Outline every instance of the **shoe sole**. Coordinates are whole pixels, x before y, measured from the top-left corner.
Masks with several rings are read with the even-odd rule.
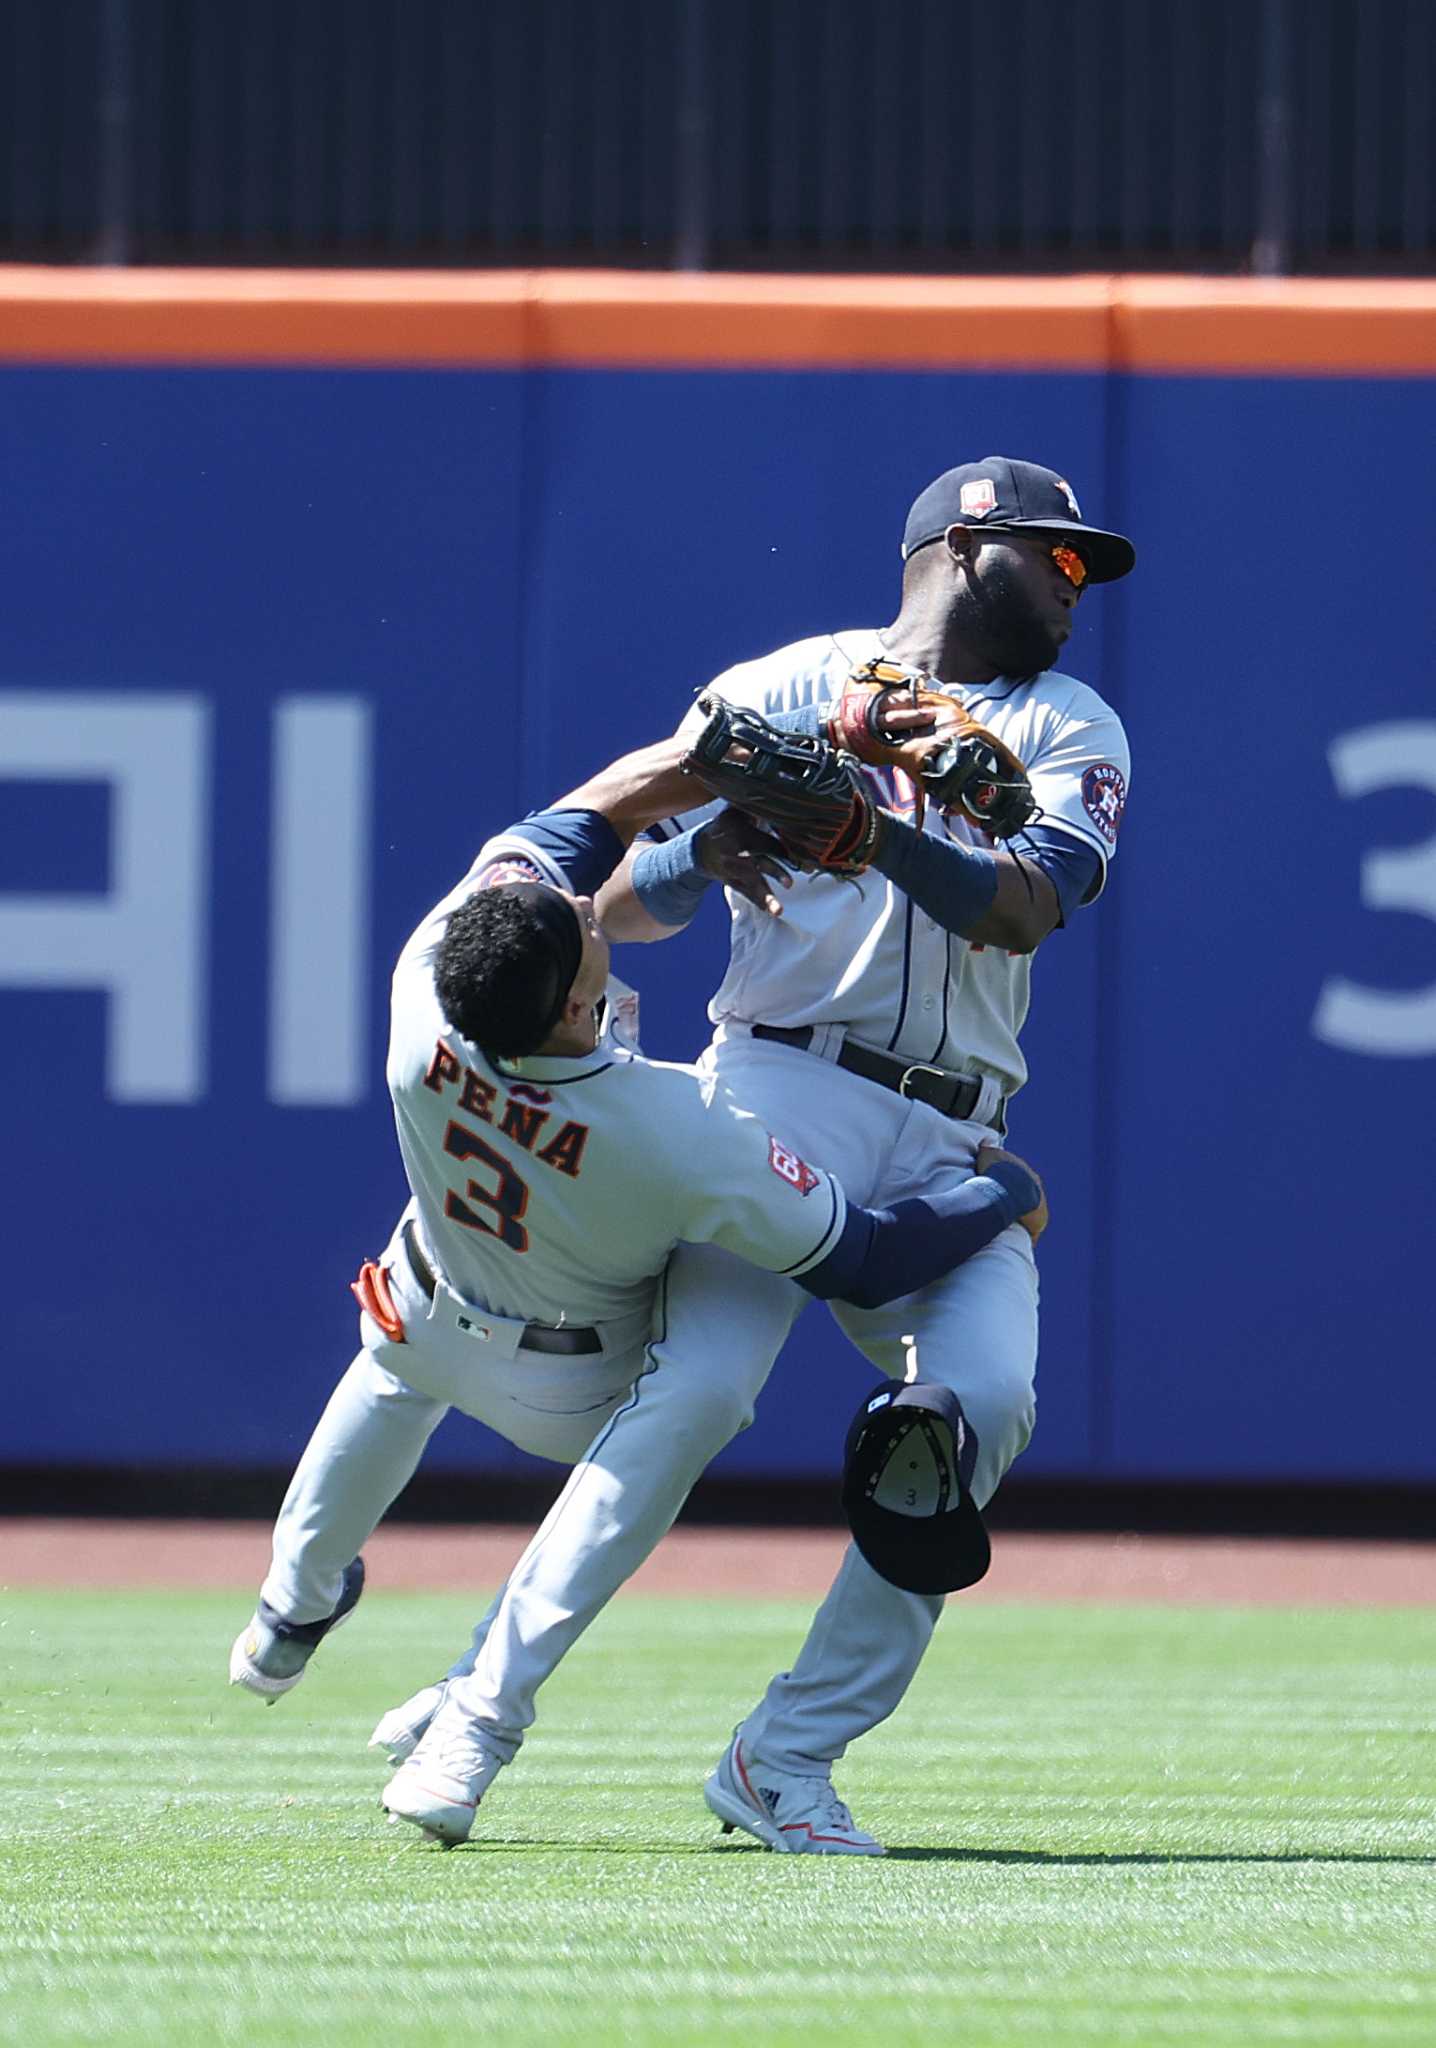
[[[477,1800],[471,1808],[456,1803],[445,1806],[441,1804],[410,1811],[400,1802],[391,1803],[390,1788],[386,1788],[379,1805],[393,1824],[402,1821],[418,1827],[425,1836],[449,1849],[468,1841],[477,1809]]]
[[[773,1824],[757,1813],[742,1795],[732,1791],[714,1772],[704,1784],[704,1798],[711,1811],[722,1821],[724,1834],[740,1830],[752,1836],[769,1849],[782,1853],[793,1853],[793,1847]]]
[[[292,1675],[282,1678],[274,1678],[264,1673],[250,1658],[245,1648],[246,1640],[250,1633],[250,1624],[237,1637],[232,1647],[229,1664],[229,1683],[250,1691],[272,1706],[279,1697],[296,1687],[305,1675],[313,1655]],[[327,1633],[331,1635],[351,1619],[355,1610],[352,1606],[346,1613],[335,1620]]]
[[[229,1681],[232,1686],[239,1686],[264,1699],[267,1704],[273,1704],[278,1698],[298,1684],[304,1675],[304,1666],[289,1677],[273,1678],[264,1673],[251,1661],[245,1647],[250,1632],[246,1627],[236,1639],[232,1647],[229,1665]]]

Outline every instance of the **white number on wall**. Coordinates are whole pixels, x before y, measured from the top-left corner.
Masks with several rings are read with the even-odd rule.
[[[1374,988],[1335,975],[1322,987],[1311,1025],[1316,1038],[1341,1049],[1373,1056],[1407,1057],[1436,1054],[1436,982],[1422,989],[1402,991]],[[1436,721],[1411,720],[1369,726],[1340,735],[1330,744],[1329,757],[1337,794],[1350,800],[1396,786],[1436,792]],[[1360,870],[1361,902],[1371,910],[1404,910],[1436,921],[1436,839],[1411,847],[1364,854]]]

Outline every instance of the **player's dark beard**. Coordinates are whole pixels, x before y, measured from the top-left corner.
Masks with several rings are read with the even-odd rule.
[[[1024,677],[1044,671],[1054,663],[1062,643],[1055,631],[1036,616],[1009,563],[994,556],[985,562],[980,576],[969,576],[954,608],[961,636],[973,650],[1005,676]]]

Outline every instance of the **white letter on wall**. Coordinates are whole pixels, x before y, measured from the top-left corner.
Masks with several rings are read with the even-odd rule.
[[[370,712],[364,701],[345,697],[295,697],[278,700],[273,728],[270,979],[268,1079],[269,1098],[282,1106],[343,1105],[361,1100],[366,1091],[369,896]]]
[[[0,779],[104,782],[111,790],[110,888],[91,897],[0,896],[0,986],[105,990],[110,997],[105,1081],[108,1098],[124,1103],[195,1101],[204,1091],[205,900],[208,876],[207,815],[209,748],[209,708],[195,696],[0,692]]]
[[[1311,1027],[1316,1038],[1342,1049],[1374,1056],[1415,1056],[1436,1054],[1436,984],[1412,991],[1379,990],[1333,976],[1322,989]],[[1436,721],[1396,721],[1338,735],[1328,750],[1334,782],[1341,797],[1356,798],[1388,788],[1410,787],[1436,792]],[[1361,901],[1374,910],[1405,910],[1436,921],[1436,837],[1416,847],[1366,854],[1361,862]]]

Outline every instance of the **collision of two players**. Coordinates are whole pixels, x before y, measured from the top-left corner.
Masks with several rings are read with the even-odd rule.
[[[980,1509],[1030,1434],[1037,1323],[1032,1245],[1047,1217],[1040,1182],[998,1142],[1025,1069],[1018,1047],[1031,950],[1101,888],[1125,797],[1127,754],[1119,722],[1093,691],[1050,668],[1082,588],[1130,569],[1131,544],[1086,525],[1064,480],[1036,466],[994,458],[945,473],[914,502],[904,537],[903,605],[892,626],[805,641],[720,676],[674,740],[618,762],[554,807],[499,835],[410,941],[396,971],[389,1076],[412,1199],[369,1286],[360,1352],[325,1411],[282,1508],[258,1614],[233,1648],[231,1678],[270,1698],[296,1683],[317,1642],[359,1599],[359,1554],[450,1404],[574,1470],[565,1490],[456,1664],[380,1723],[375,1739],[398,1764],[383,1803],[442,1841],[465,1839],[488,1785],[518,1750],[542,1679],[668,1528],[703,1466],[746,1421],[798,1307],[816,1293],[887,1379],[851,1440],[845,1495],[856,1539],[802,1654],[740,1726],[704,1789],[717,1817],[784,1851],[881,1854],[831,1785],[831,1763],[902,1698],[950,1588],[986,1568]],[[696,1069],[655,1066],[624,1042],[621,992],[598,1022],[610,938],[657,940],[687,922],[713,879],[729,885],[735,960],[713,1003],[716,1038]],[[768,833],[692,802],[692,775],[764,824]],[[896,1454],[923,1471],[920,1515],[890,1484]]]

